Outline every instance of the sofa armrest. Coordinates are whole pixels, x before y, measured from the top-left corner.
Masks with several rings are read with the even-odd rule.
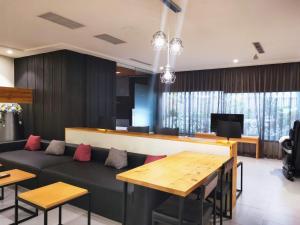
[[[0,142],[0,152],[12,151],[17,150],[24,149],[24,147],[27,141],[27,139],[22,139],[24,140],[20,140],[5,142]]]

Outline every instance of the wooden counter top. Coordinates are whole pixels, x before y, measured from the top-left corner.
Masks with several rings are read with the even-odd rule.
[[[225,156],[204,154],[193,152],[183,152],[176,154],[142,166],[136,168],[122,173],[118,174],[116,178],[122,181],[142,186],[185,197],[202,184],[206,180],[208,176],[217,171],[226,161],[230,159],[230,156]]]
[[[187,142],[194,143],[198,143],[214,145],[227,146],[231,146],[236,143],[235,141],[231,141],[227,143],[227,141],[219,140],[208,139],[208,140],[193,137],[177,136],[166,135],[154,134],[139,133],[124,131],[119,131],[106,129],[96,128],[86,128],[76,127],[74,128],[65,128],[65,130],[72,130],[88,132],[92,132],[108,134],[123,135],[138,137],[147,138],[157,139],[161,139],[173,141]]]

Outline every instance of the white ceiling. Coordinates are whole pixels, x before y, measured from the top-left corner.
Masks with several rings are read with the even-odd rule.
[[[111,59],[124,64],[150,70],[165,64],[165,57],[164,52],[158,60],[157,54],[152,50],[151,41],[152,35],[163,26],[165,32],[169,32],[171,37],[180,34],[183,41],[184,51],[177,59],[174,68],[178,71],[274,63],[300,61],[300,0],[179,0],[175,1],[185,9],[183,13],[177,14],[165,9],[160,0],[25,0],[0,0],[0,50],[0,54],[6,55],[6,47],[15,49],[13,57],[17,57],[61,49],[67,49]],[[36,16],[50,11],[85,25],[85,27],[74,30],[69,29],[42,19]],[[115,45],[99,40],[92,36],[103,33],[107,33],[128,42],[124,44]],[[264,55],[259,55],[259,60],[254,61],[253,56],[256,52],[252,44],[255,40],[261,42],[266,52]],[[131,57],[155,65],[150,67],[129,60]],[[239,64],[233,64],[232,59],[239,59]]]

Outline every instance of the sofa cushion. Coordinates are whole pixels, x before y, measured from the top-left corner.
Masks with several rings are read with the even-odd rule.
[[[45,154],[56,155],[63,155],[65,150],[65,141],[53,140],[49,143],[49,144],[45,151]]]
[[[87,162],[91,160],[91,146],[89,145],[80,144],[77,148],[74,155],[73,159],[77,161]]]
[[[15,150],[17,151],[12,151],[0,153],[0,162],[4,164],[4,166],[11,164],[18,168],[23,169],[29,168],[30,170],[35,169],[40,170],[46,167],[52,166],[57,164],[64,163],[70,161],[72,161],[72,158],[68,156],[62,156],[48,155],[44,154],[44,151],[35,151],[19,150]]]
[[[41,149],[41,137],[39,136],[30,135],[25,146],[25,149],[31,151],[36,151]]]
[[[104,165],[94,161],[88,162],[71,161],[67,163],[57,165],[43,169],[43,174],[48,176],[55,177],[59,177],[63,180],[73,180],[74,183],[84,187],[89,186],[93,186],[93,187],[116,191],[118,192],[122,192],[123,183],[117,180],[116,179],[116,175],[121,172],[126,170],[120,170],[109,167],[104,166]]]
[[[108,156],[105,162],[105,165],[113,167],[117,169],[121,169],[127,167],[128,163],[127,156],[127,152],[123,150],[119,150],[114,148],[111,148],[109,152]]]

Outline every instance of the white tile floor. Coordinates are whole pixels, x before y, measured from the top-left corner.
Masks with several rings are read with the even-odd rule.
[[[281,172],[282,161],[276,160],[263,159],[257,160],[252,158],[240,157],[239,159],[244,162],[244,191],[237,203],[236,209],[234,211],[233,219],[224,223],[226,225],[300,225],[300,179],[295,180],[295,182],[286,181]],[[85,211],[69,205],[63,207],[63,224],[68,225],[77,225],[86,224],[86,215]],[[117,225],[120,224],[97,215],[92,214],[92,225]],[[5,225],[12,222],[14,215],[14,211],[10,210],[0,214],[0,225]],[[6,198],[4,202],[0,203],[1,208],[13,202],[14,190],[6,189]],[[54,210],[49,213],[49,225],[57,225],[58,210]],[[43,217],[40,212],[40,216],[22,224],[26,225],[42,225]]]

